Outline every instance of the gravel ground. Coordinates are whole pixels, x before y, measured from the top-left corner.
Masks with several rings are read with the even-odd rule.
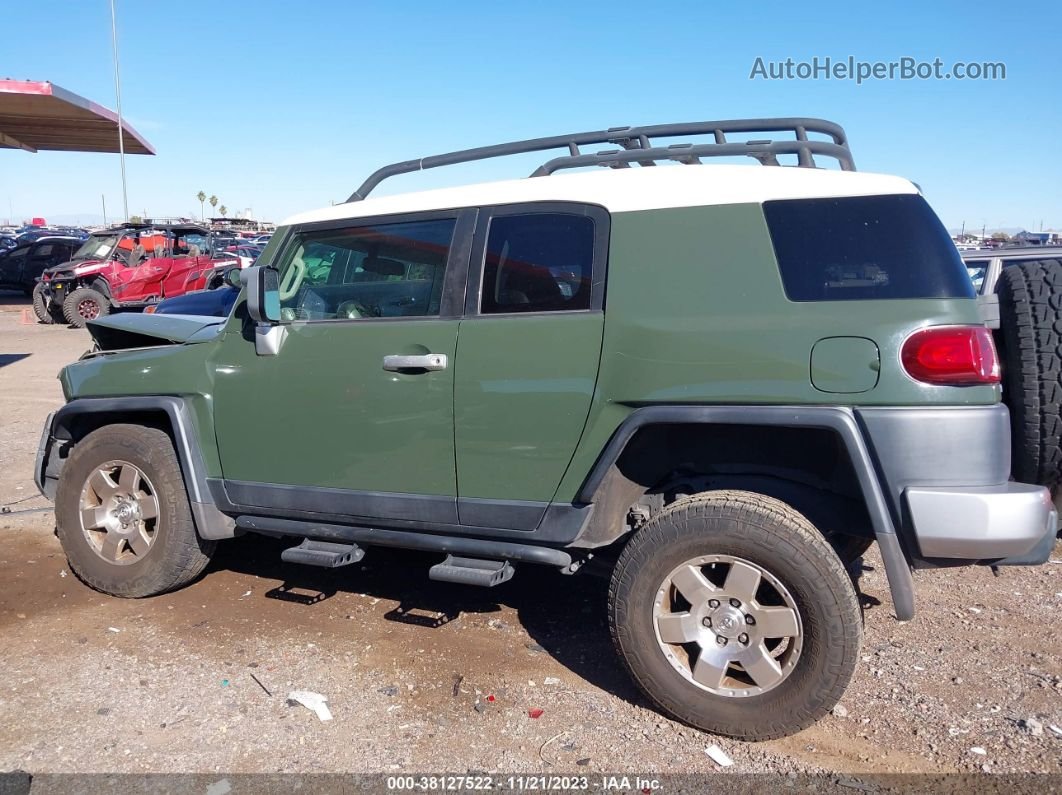
[[[1062,773],[1062,565],[1054,565],[1001,571],[958,569],[916,574],[918,617],[906,625],[892,620],[883,570],[875,554],[868,555],[859,584],[866,603],[863,660],[840,707],[817,725],[789,739],[752,744],[706,735],[662,717],[635,689],[613,655],[604,619],[604,582],[527,567],[499,589],[482,590],[429,582],[426,570],[438,557],[372,549],[361,564],[332,572],[280,564],[280,542],[252,537],[224,543],[204,578],[179,592],[146,600],[120,600],[92,592],[71,575],[53,532],[53,518],[32,483],[32,462],[43,418],[62,401],[55,373],[89,346],[86,332],[19,323],[24,300],[0,294],[0,503],[11,512],[0,514],[0,770],[22,769],[35,774],[71,772],[507,772],[667,774],[721,771],[705,750],[715,743],[735,761],[724,773],[873,775],[883,773]],[[286,698],[293,689],[324,693],[334,718],[326,723]]]

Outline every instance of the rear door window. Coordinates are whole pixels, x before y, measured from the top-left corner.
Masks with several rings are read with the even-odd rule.
[[[543,212],[495,216],[490,222],[484,261],[480,310],[482,314],[521,313],[589,310],[591,306],[591,290],[595,243],[595,221],[587,215]]]
[[[940,298],[975,298],[974,286],[947,231],[920,194],[767,201],[763,205],[786,295],[790,300],[799,302],[818,301]]]

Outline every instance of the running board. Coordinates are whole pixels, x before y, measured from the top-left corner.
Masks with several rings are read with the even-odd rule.
[[[430,568],[428,577],[432,580],[485,587],[493,587],[512,579],[515,570],[508,561],[487,560],[447,555],[446,559]]]
[[[281,553],[282,562],[297,563],[327,568],[334,568],[359,562],[364,556],[364,550],[355,544],[346,544],[306,539],[297,546],[286,549]]]
[[[275,518],[241,515],[236,520],[237,527],[243,530],[271,535],[296,536],[330,541],[335,543],[393,547],[436,552],[473,558],[527,562],[564,569],[572,565],[572,556],[562,549],[504,541],[441,535],[432,533],[340,525]]]

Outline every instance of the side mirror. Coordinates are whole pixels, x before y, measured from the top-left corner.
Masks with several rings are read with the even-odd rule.
[[[253,320],[259,323],[272,324],[280,321],[279,273],[274,269],[262,266],[247,268],[241,271],[241,281],[247,291],[247,304],[248,312]]]
[[[243,285],[242,276],[242,270],[238,267],[226,269],[223,275],[223,282],[227,285],[239,289]]]

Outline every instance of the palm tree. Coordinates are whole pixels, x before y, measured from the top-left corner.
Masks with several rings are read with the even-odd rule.
[[[215,195],[211,195],[208,201],[212,205],[212,209],[216,207],[218,203],[218,199]]]
[[[223,218],[227,215],[228,210],[226,206],[222,205],[219,209],[219,211]]]
[[[204,203],[207,198],[206,194],[201,190],[195,197],[200,201],[201,205],[201,218],[205,218]]]

